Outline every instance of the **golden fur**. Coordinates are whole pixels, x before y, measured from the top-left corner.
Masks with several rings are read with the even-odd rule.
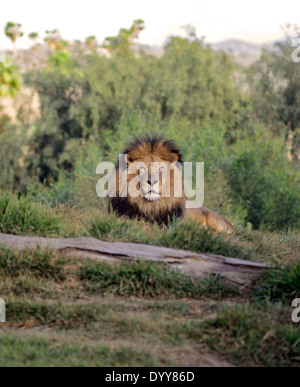
[[[114,192],[110,192],[109,207],[119,215],[131,218],[137,218],[144,219],[152,223],[164,224],[168,225],[173,218],[192,219],[197,222],[203,227],[211,228],[216,233],[224,232],[231,233],[235,228],[221,216],[207,208],[203,207],[196,209],[186,209],[186,200],[183,192],[181,173],[176,163],[182,164],[183,160],[180,151],[172,141],[166,140],[162,137],[152,136],[138,138],[133,142],[124,150],[125,159],[124,168],[118,163],[116,167],[116,174],[113,178],[117,177]],[[163,197],[162,193],[163,183],[167,177],[164,166],[169,166],[170,170],[169,178],[170,190],[168,197]],[[152,163],[157,163],[159,168],[154,173],[155,184],[151,185],[151,178],[150,174]],[[140,195],[133,197],[127,193],[131,183],[140,193]],[[175,197],[174,192],[174,188],[180,188],[182,192],[181,197]],[[143,163],[148,169],[136,167],[136,163]],[[140,182],[136,179],[140,173]]]

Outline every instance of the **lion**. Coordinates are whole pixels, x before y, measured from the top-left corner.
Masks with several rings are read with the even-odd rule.
[[[123,153],[125,159],[123,164],[117,163],[114,176],[115,184],[109,195],[109,212],[113,211],[119,216],[124,216],[131,219],[137,218],[146,220],[148,222],[168,226],[174,218],[186,220],[191,219],[196,222],[202,227],[208,228],[217,233],[231,233],[235,230],[234,226],[220,215],[205,207],[195,208],[186,208],[186,199],[183,188],[183,183],[180,169],[177,165],[182,165],[183,161],[183,157],[181,152],[174,142],[163,137],[155,135],[151,136],[147,136],[137,137],[133,142],[129,143]],[[168,177],[169,191],[169,195],[162,195],[166,174]],[[133,195],[128,193],[130,185],[135,187],[138,193]],[[180,188],[181,195],[175,195],[176,188]],[[169,168],[169,175],[164,172]]]

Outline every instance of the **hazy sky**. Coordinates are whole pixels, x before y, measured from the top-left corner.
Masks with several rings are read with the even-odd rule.
[[[3,28],[7,21],[21,22],[26,35],[31,32],[38,32],[43,35],[45,30],[56,28],[60,30],[63,38],[68,40],[82,39],[90,35],[96,35],[100,43],[106,36],[116,35],[121,27],[129,27],[134,19],[143,18],[146,23],[146,30],[141,33],[140,42],[153,45],[159,45],[163,43],[167,36],[174,34],[184,34],[184,30],[179,27],[189,24],[195,27],[199,36],[206,36],[206,41],[213,42],[231,38],[242,39],[259,43],[277,39],[283,35],[279,25],[289,22],[294,23],[300,22],[300,0],[284,0],[275,2],[271,0],[185,0],[179,1],[171,0],[33,0],[15,0],[10,2],[6,1],[1,7],[0,22],[0,46],[10,48],[10,42],[4,37]],[[18,43],[18,47],[27,47],[27,38],[22,38]]]

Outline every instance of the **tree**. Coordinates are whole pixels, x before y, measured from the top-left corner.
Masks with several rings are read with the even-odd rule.
[[[15,97],[20,90],[21,86],[19,75],[16,73],[17,67],[16,67],[12,65],[10,60],[8,59],[3,63],[0,62],[0,97],[9,97],[7,96]]]
[[[296,51],[290,42],[294,40],[290,34],[290,29],[286,28],[287,36],[284,41],[278,42],[274,45],[273,49],[264,51],[259,61],[252,65],[248,72],[248,80],[251,90],[255,115],[270,128],[275,135],[285,133],[286,137],[291,143],[291,154],[295,160],[299,160],[300,151],[299,147],[300,127],[300,64],[293,61],[293,51]],[[295,25],[294,36],[300,36],[300,28]]]
[[[78,101],[81,95],[82,85],[82,73],[76,60],[73,59],[72,54],[68,49],[61,49],[52,53],[47,62],[47,66],[43,67],[39,70],[35,70],[27,74],[25,81],[30,87],[34,87],[39,94],[41,106],[41,118],[36,121],[36,129],[30,140],[30,145],[32,153],[28,155],[28,169],[31,174],[38,175],[40,181],[49,183],[51,179],[58,179],[58,172],[60,168],[68,170],[72,169],[72,163],[68,160],[59,161],[62,155],[68,142],[74,139],[82,138],[82,127],[73,119],[71,114],[72,108]]]
[[[29,40],[33,42],[33,49],[36,49],[37,47],[37,41],[39,37],[39,34],[37,32],[33,32],[28,35]]]
[[[97,40],[95,36],[90,36],[86,38],[86,46],[88,49],[89,50],[93,52],[94,51],[97,49]]]
[[[113,37],[107,37],[104,42],[102,47],[107,49],[110,52],[122,50],[122,51],[127,50],[133,45],[135,39],[137,39],[141,31],[145,29],[144,23],[145,23],[143,20],[139,19],[134,21],[130,29],[126,29],[124,28],[120,29],[119,33],[117,36]]]
[[[8,22],[5,28],[5,35],[12,41],[14,49],[14,53],[16,49],[16,43],[17,39],[22,37],[24,34],[21,30],[22,25],[18,23],[10,22]]]
[[[46,37],[44,40],[48,45],[51,51],[58,51],[62,49],[63,47],[67,46],[67,42],[62,39],[60,33],[57,29],[53,29],[55,30],[47,30],[46,33]]]

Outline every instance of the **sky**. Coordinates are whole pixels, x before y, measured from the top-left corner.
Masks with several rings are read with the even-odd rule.
[[[121,27],[127,28],[131,26],[132,21],[140,18],[145,21],[146,29],[141,33],[139,41],[145,44],[158,46],[163,44],[168,36],[175,35],[185,36],[185,32],[182,26],[190,25],[196,28],[198,36],[205,36],[207,42],[211,43],[229,39],[243,39],[257,44],[279,39],[284,35],[280,26],[286,23],[300,23],[300,0],[273,1],[269,0],[182,0],[85,0],[13,0],[2,4],[0,18],[0,48],[12,48],[9,40],[4,37],[3,29],[8,20],[21,23],[25,36],[17,42],[17,47],[24,48],[28,47],[27,35],[31,32],[39,32],[42,36],[46,30],[59,29],[63,38],[67,40],[83,40],[88,36],[96,34],[98,41],[102,42],[106,36],[115,36]]]

